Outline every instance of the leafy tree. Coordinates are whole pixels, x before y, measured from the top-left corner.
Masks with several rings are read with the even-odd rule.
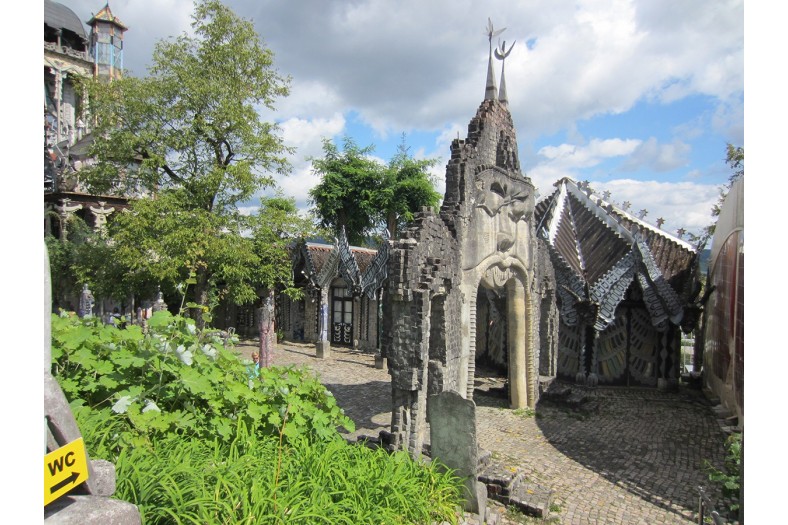
[[[384,225],[395,239],[400,228],[413,218],[413,214],[425,206],[435,207],[440,199],[440,194],[436,192],[428,171],[437,161],[433,159],[417,160],[410,156],[403,140],[396,154],[386,167],[368,156],[375,150],[373,145],[360,149],[350,137],[344,137],[342,152],[329,140],[323,140],[324,158],[312,160],[313,168],[321,177],[321,182],[310,191],[313,210],[321,225],[337,233],[344,227],[350,243],[360,244]]]
[[[321,176],[321,182],[309,191],[311,203],[321,226],[337,233],[344,227],[350,244],[360,244],[373,232],[379,212],[376,200],[376,195],[384,175],[384,167],[377,161],[367,156],[375,150],[372,145],[361,148],[350,137],[344,136],[342,152],[328,139],[323,140],[324,157],[320,159],[312,159],[313,170]]]
[[[274,70],[272,52],[264,47],[251,22],[240,18],[218,0],[198,0],[192,19],[193,36],[187,34],[157,43],[148,78],[127,77],[110,83],[89,82],[90,108],[96,120],[91,154],[98,162],[79,174],[91,191],[121,193],[143,192],[156,198],[136,200],[129,212],[115,221],[114,253],[126,265],[161,281],[178,282],[193,274],[192,300],[203,307],[216,297],[214,288],[220,281],[227,284],[222,291],[241,303],[254,299],[253,273],[254,251],[252,243],[241,234],[249,229],[248,218],[241,215],[237,206],[273,183],[272,173],[285,173],[290,168],[283,156],[285,150],[275,124],[261,121],[256,107],[263,105],[271,110],[276,97],[288,95],[287,81]]]
[[[256,280],[266,289],[281,289],[290,296],[296,298],[301,290],[293,287],[290,246],[295,239],[313,237],[316,233],[311,221],[300,216],[294,198],[284,196],[280,191],[274,196],[262,197],[258,213],[251,218],[253,249],[260,261],[256,264],[259,274]]]
[[[403,139],[396,154],[391,160],[385,173],[384,182],[377,197],[379,209],[384,213],[387,227],[392,238],[398,238],[398,233],[405,224],[413,219],[415,213],[423,207],[436,207],[440,201],[441,196],[435,189],[428,170],[437,163],[437,159],[417,160],[410,156],[403,135]]]

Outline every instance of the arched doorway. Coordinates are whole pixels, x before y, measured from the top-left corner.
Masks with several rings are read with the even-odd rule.
[[[475,366],[474,389],[474,398],[479,404],[508,405],[509,397],[508,372],[508,346],[505,292],[493,290],[480,285],[477,293],[476,302]]]
[[[484,273],[471,304],[471,336],[470,340],[472,364],[468,365],[468,396],[472,399],[475,388],[485,385],[481,374],[488,374],[486,382],[501,394],[511,408],[524,408],[535,403],[534,380],[533,346],[529,327],[531,311],[526,301],[525,280],[522,271],[512,267],[503,267],[494,263]]]

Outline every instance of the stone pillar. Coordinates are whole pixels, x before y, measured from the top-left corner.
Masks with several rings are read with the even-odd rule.
[[[591,364],[589,374],[586,380],[586,384],[593,387],[598,385],[598,366],[597,343],[599,336],[598,330],[594,327],[590,350],[591,354]]]
[[[321,289],[320,299],[319,314],[318,340],[316,343],[316,357],[324,359],[330,357],[330,341],[328,340],[329,328],[329,312],[328,295],[329,287],[327,286]]]
[[[352,348],[355,350],[360,350],[362,345],[362,326],[364,325],[363,316],[362,297],[357,295],[353,297],[353,310],[352,327],[353,333]]]
[[[80,296],[79,307],[79,311],[78,313],[79,317],[93,317],[93,309],[95,302],[94,296],[88,287],[88,284],[84,284],[83,289]]]
[[[273,350],[276,336],[274,322],[274,299],[273,290],[269,290],[269,292],[263,300],[263,305],[260,312],[259,333],[260,342],[259,345],[259,367],[269,367],[271,364]]]
[[[526,379],[527,368],[526,355],[526,311],[524,286],[518,279],[510,279],[507,283],[507,312],[509,371],[510,401],[510,407],[514,409],[526,407],[528,402]]]

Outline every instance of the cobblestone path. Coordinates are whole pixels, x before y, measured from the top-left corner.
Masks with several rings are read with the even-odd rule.
[[[494,389],[485,389],[481,378],[482,389],[475,393],[479,445],[508,466],[523,469],[527,480],[554,491],[554,508],[549,522],[569,525],[642,524],[692,524],[697,508],[697,485],[709,485],[701,467],[705,459],[720,467],[724,456],[724,434],[702,392],[682,389],[679,393],[665,393],[650,389],[599,388],[587,390],[592,411],[578,411],[557,405],[540,404],[536,413],[508,410],[504,394]],[[374,368],[374,356],[334,347],[328,360],[316,359],[314,345],[279,344],[273,354],[274,365],[307,365],[335,395],[338,403],[356,423],[356,431],[347,437],[354,438],[360,435],[376,436],[390,424],[390,378],[387,371]],[[254,342],[240,344],[238,349],[247,356],[257,347]]]

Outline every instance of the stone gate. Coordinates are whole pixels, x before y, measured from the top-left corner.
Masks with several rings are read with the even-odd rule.
[[[507,369],[510,405],[515,408],[536,406],[540,368],[540,323],[543,317],[554,319],[541,325],[551,327],[543,336],[546,345],[542,367],[544,373],[554,372],[557,338],[554,277],[548,256],[541,255],[533,221],[535,203],[534,184],[521,172],[514,126],[506,98],[505,81],[502,74],[500,91],[496,89],[491,48],[485,97],[469,125],[466,140],[454,139],[446,172],[446,189],[443,203],[438,214],[427,208],[421,211],[399,240],[391,242],[381,338],[381,354],[387,359],[392,382],[392,440],[415,455],[420,454],[429,415],[428,396],[452,389],[468,399],[473,397],[476,358],[482,355]],[[476,317],[483,310],[484,326]]]

